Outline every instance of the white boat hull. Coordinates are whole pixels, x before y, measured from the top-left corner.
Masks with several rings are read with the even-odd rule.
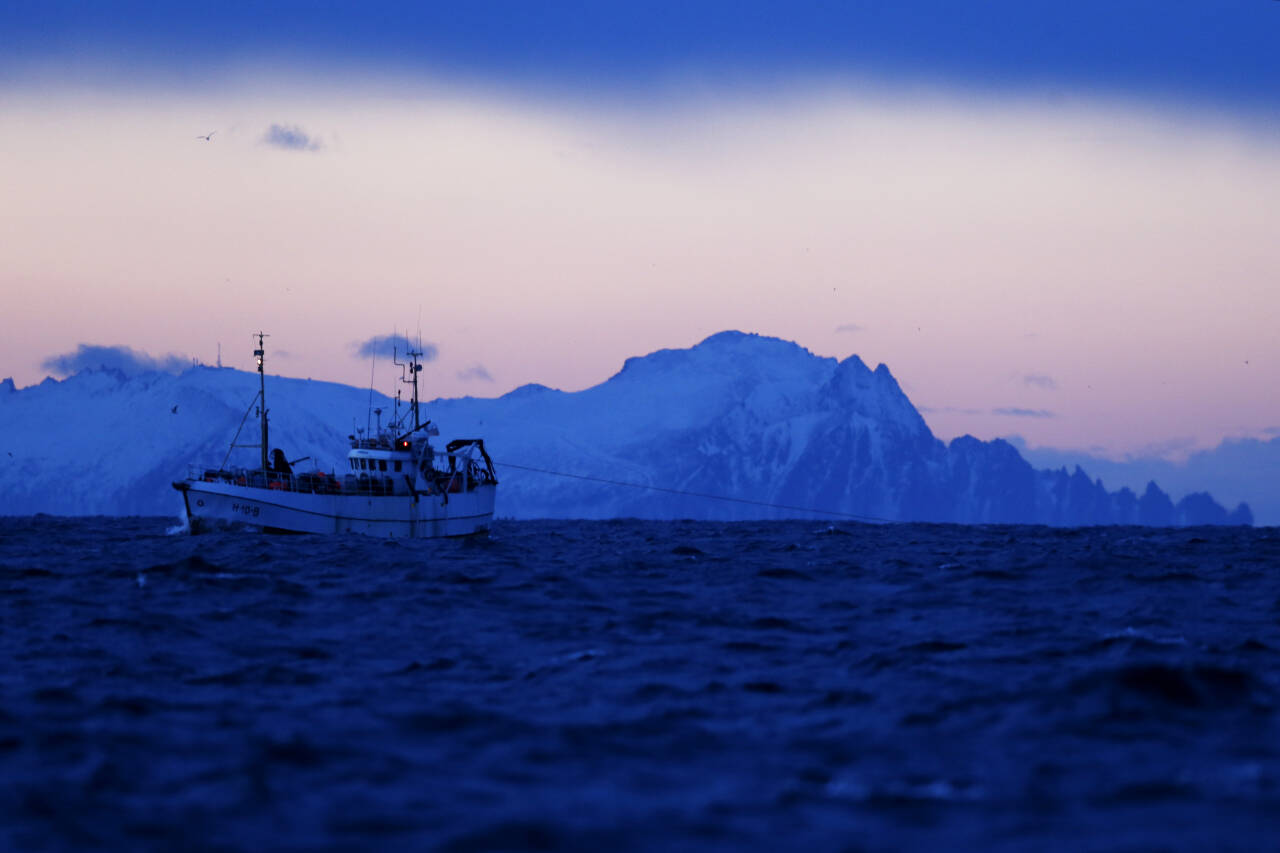
[[[481,484],[467,491],[452,493],[379,495],[357,494],[328,494],[288,491],[230,483],[188,479],[173,483],[183,497],[186,515],[193,533],[221,526],[250,526],[273,532],[315,533],[320,534],[357,533],[384,538],[427,538],[461,536],[487,532],[493,519],[496,484]]]

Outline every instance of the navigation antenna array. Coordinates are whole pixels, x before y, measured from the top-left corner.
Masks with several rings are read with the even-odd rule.
[[[402,430],[403,426],[399,412],[399,409],[402,398],[402,389],[397,385],[395,396],[395,430]],[[401,368],[401,377],[400,381],[402,384],[406,382],[405,378],[406,374],[405,370],[409,365],[398,360],[398,346],[394,341],[394,334],[393,337],[393,364]]]
[[[260,331],[256,333],[258,340],[258,345],[254,352],[258,372],[260,376],[260,389],[259,394],[260,398],[261,450],[261,466],[265,476],[268,469],[268,411],[265,401],[265,382],[264,363],[265,355],[264,338],[270,336]]]
[[[423,366],[419,360],[424,353],[420,351],[410,351],[408,354],[411,360],[412,386],[412,405],[414,420],[414,430],[420,429],[421,425],[419,418],[419,398],[418,375],[422,370]]]
[[[398,361],[398,352],[393,349],[393,362],[402,369],[401,383],[412,385],[412,398],[411,405],[413,416],[413,431],[420,429],[418,375],[424,367],[420,362],[423,352],[410,350],[407,354],[410,362],[404,363]],[[405,379],[406,367],[410,377]],[[399,390],[397,390],[397,400],[399,400]]]

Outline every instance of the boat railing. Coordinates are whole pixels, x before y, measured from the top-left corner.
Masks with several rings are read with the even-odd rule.
[[[420,493],[431,494],[470,491],[479,485],[497,482],[487,458],[483,463],[468,446],[452,451],[432,451],[432,463],[419,470],[427,488],[420,490],[413,471],[393,472],[353,472],[337,475],[318,471],[302,473],[267,471],[257,468],[216,468],[194,465],[188,467],[188,478],[192,480],[289,492],[320,494],[350,494],[380,496]]]
[[[351,449],[392,449],[392,437],[388,434],[384,433],[376,436],[367,437],[363,436],[358,437],[354,436],[349,436],[349,441]]]
[[[188,478],[208,482],[219,482],[234,485],[283,491],[324,494],[340,493],[342,489],[337,477],[323,472],[310,472],[299,474],[243,468],[223,469],[198,466],[188,466]]]

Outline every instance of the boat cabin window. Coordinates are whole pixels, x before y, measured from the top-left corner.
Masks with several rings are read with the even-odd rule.
[[[378,459],[379,470],[383,472],[387,471],[387,465],[385,459]]]
[[[398,473],[402,471],[402,463],[399,459],[394,462],[394,471]]]

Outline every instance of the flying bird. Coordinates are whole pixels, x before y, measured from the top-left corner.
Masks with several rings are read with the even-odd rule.
[[[176,414],[178,409],[178,405],[174,405],[171,410],[171,414]]]
[[[213,131],[207,134],[203,135],[197,135],[196,139],[207,141],[211,141],[212,136],[217,132]]]

